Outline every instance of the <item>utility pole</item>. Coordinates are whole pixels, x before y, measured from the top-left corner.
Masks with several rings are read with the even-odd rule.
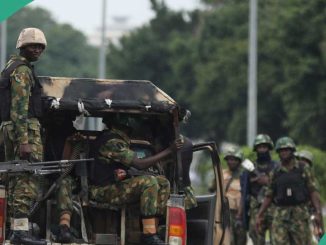
[[[249,49],[248,64],[249,62],[248,71],[248,91],[247,112],[247,146],[251,146],[257,133],[257,0],[250,0],[249,28]]]
[[[106,1],[108,0],[102,0],[102,18],[101,37],[101,42],[99,52],[99,70],[98,77],[102,79],[104,79],[106,76],[106,44],[107,46],[106,37]]]
[[[5,19],[1,24],[1,45],[0,52],[1,56],[0,59],[0,69],[1,71],[4,67],[6,62],[7,40],[7,23]]]
[[[99,63],[98,78],[103,79],[105,79],[106,75],[106,44],[107,46],[106,37],[106,6],[107,0],[102,0],[102,14],[101,39],[101,43],[99,49]],[[92,130],[102,130],[102,120],[98,118],[90,118],[89,121],[89,128]]]

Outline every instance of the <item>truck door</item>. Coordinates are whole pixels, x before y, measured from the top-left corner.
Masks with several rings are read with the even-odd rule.
[[[190,172],[191,184],[194,189],[198,205],[198,206],[187,211],[187,245],[209,245],[228,244],[229,237],[228,229],[229,211],[227,202],[225,200],[222,185],[222,174],[219,157],[217,152],[217,148],[215,142],[208,143],[204,143],[193,145],[193,160],[191,164]]]

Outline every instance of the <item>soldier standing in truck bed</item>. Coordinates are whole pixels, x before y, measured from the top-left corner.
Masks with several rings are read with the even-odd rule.
[[[31,63],[37,61],[46,47],[47,43],[43,32],[36,28],[27,28],[22,30],[17,41],[16,49],[19,49],[19,55],[15,55],[10,58],[1,74],[0,87],[0,95],[1,117],[2,122],[1,127],[4,139],[5,153],[6,161],[21,159],[21,160],[38,161],[42,161],[43,154],[43,150],[40,133],[40,125],[39,120],[42,111],[41,102],[41,86],[34,72],[34,68]],[[12,236],[10,240],[14,244],[46,244],[45,241],[38,240],[28,234],[28,215],[31,208],[38,196],[39,186],[39,179],[32,174],[26,173],[11,179],[10,184],[11,197],[9,199],[10,214],[13,218],[12,226],[13,230]]]

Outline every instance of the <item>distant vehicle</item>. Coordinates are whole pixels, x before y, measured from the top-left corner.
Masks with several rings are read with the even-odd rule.
[[[154,153],[158,146],[165,147],[179,135],[179,122],[183,119],[178,104],[169,96],[149,81],[117,80],[53,77],[39,77],[43,88],[44,115],[41,121],[45,154],[44,161],[61,160],[65,139],[76,130],[83,135],[87,144],[91,147],[93,141],[103,128],[101,121],[104,116],[111,115],[115,113],[127,113],[133,116],[135,129],[132,138],[132,146],[138,157],[145,157]],[[215,142],[197,144],[193,145],[194,158],[192,166],[197,167],[201,165],[200,160],[205,159],[205,163],[211,171],[209,185],[213,181],[217,188],[214,193],[209,193],[208,187],[198,186],[194,180],[194,189],[201,189],[201,195],[196,196],[198,203],[198,207],[186,211],[184,207],[184,195],[182,191],[182,165],[180,161],[180,153],[175,154],[168,163],[158,163],[157,168],[147,171],[152,173],[158,172],[165,175],[169,180],[172,188],[167,211],[166,223],[161,229],[167,243],[171,245],[207,245],[228,244],[228,226],[229,212],[227,203],[224,198],[222,183],[222,172]],[[78,169],[76,164],[74,173],[79,183],[79,188],[74,195],[74,211],[72,221],[72,227],[76,238],[76,244],[101,244],[114,245],[139,244],[141,231],[139,221],[139,209],[133,205],[122,207],[111,207],[89,201],[83,202],[80,194],[83,188],[87,188],[85,184],[85,175],[87,181],[87,171]],[[46,238],[49,244],[54,244],[53,239],[52,228],[57,225],[57,217],[55,211],[55,199],[51,197],[42,203],[40,208],[31,220],[40,224],[40,237]],[[0,230],[6,231],[0,237],[5,244],[11,244],[5,239],[9,229],[9,220],[6,219],[4,202],[6,195],[0,195]],[[90,152],[85,152],[85,158],[89,157]]]

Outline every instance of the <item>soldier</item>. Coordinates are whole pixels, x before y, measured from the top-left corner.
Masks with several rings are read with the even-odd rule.
[[[275,203],[275,209],[273,217],[273,222],[272,231],[275,244],[286,245],[292,244],[299,245],[309,244],[307,237],[309,233],[309,214],[307,206],[308,201],[311,200],[315,210],[316,222],[320,228],[322,225],[322,217],[319,194],[316,187],[316,183],[310,169],[306,166],[300,166],[296,160],[294,154],[296,147],[292,139],[288,137],[282,137],[277,140],[275,149],[279,156],[282,165],[273,170],[270,176],[271,181],[269,185],[262,205],[257,215],[257,230],[261,229],[264,213],[268,207],[272,202]]]
[[[147,169],[161,159],[181,148],[183,143],[179,140],[161,152],[153,156],[141,159],[137,158],[136,153],[130,149],[130,135],[132,130],[129,124],[129,119],[127,115],[117,114],[116,116],[102,120],[110,129],[105,131],[97,138],[94,148],[98,150],[95,154],[95,163],[91,166],[90,187],[90,199],[111,205],[118,206],[129,203],[140,202],[143,229],[142,240],[142,244],[147,245],[164,245],[165,243],[161,240],[157,234],[158,217],[162,216],[165,212],[170,190],[170,185],[168,180],[162,176],[153,176],[149,175],[132,177],[127,175],[127,171],[130,167],[134,167],[138,169]]]
[[[242,245],[246,244],[246,232],[242,225],[241,216],[241,192],[240,183],[241,167],[241,163],[243,159],[243,154],[241,149],[235,148],[230,148],[226,153],[224,158],[227,162],[228,168],[223,170],[224,184],[225,190],[225,194],[228,200],[230,207],[231,229],[231,245]]]
[[[1,128],[4,137],[5,155],[6,161],[20,159],[34,161],[42,161],[43,150],[40,133],[40,126],[39,119],[41,116],[41,86],[34,72],[34,69],[31,63],[38,60],[47,45],[46,39],[43,32],[36,28],[27,28],[22,30],[18,38],[16,48],[19,49],[19,55],[13,55],[8,62],[1,74],[0,87],[0,93],[1,117],[2,121]],[[11,243],[16,244],[46,244],[45,241],[40,241],[28,234],[28,215],[31,207],[37,198],[39,189],[39,179],[31,174],[25,174],[10,180],[9,187],[12,196],[9,200],[10,209],[10,213],[13,217]]]
[[[267,230],[271,231],[272,220],[272,207],[266,212],[264,217],[261,231],[258,234],[255,228],[256,226],[256,222],[255,218],[262,203],[266,189],[269,179],[268,174],[275,168],[276,164],[271,158],[270,151],[273,149],[274,145],[270,137],[266,134],[260,134],[256,136],[254,142],[253,151],[255,151],[257,158],[255,164],[256,169],[259,173],[258,177],[255,170],[255,172],[244,171],[241,177],[241,183],[242,201],[243,213],[242,213],[244,225],[245,227],[249,228],[249,235],[255,245],[265,244],[265,238]],[[271,232],[269,233],[271,236]]]
[[[308,166],[306,167],[310,168],[312,176],[315,177],[314,171],[313,168],[313,159],[314,159],[313,155],[310,151],[306,150],[301,150],[295,154],[297,160],[300,166],[303,167]],[[318,239],[319,239],[320,233],[323,231],[320,231],[320,228],[322,227],[318,227],[315,221],[315,214],[314,216],[315,211],[313,206],[311,202],[309,202],[308,207],[308,208],[310,215],[310,219],[312,222],[312,228],[314,236]],[[309,238],[311,237],[311,233],[309,230],[309,233],[307,235],[308,240],[307,244],[311,244],[312,243],[310,239]]]
[[[1,130],[4,138],[5,154],[6,161],[17,160],[26,160],[34,162],[43,160],[43,147],[41,139],[39,118],[41,117],[42,108],[41,103],[41,95],[42,87],[35,74],[33,65],[31,63],[37,61],[47,46],[47,42],[44,33],[40,30],[36,28],[26,28],[21,31],[17,41],[16,49],[19,49],[19,55],[13,55],[7,63],[1,74],[0,87]],[[12,225],[13,232],[10,238],[12,244],[46,244],[45,241],[39,240],[29,234],[28,229],[28,218],[34,204],[38,198],[42,189],[43,177],[36,176],[30,173],[10,178],[9,183],[9,195],[8,199],[9,213],[13,218]],[[72,201],[66,196],[69,180],[64,179],[61,185],[58,194],[59,206],[61,212],[60,223],[66,224],[71,221],[66,217],[72,210]],[[67,238],[67,233],[65,229],[60,229],[61,237]],[[62,242],[67,241],[63,238]]]
[[[312,167],[313,163],[313,155],[310,151],[306,150],[301,150],[303,151],[300,151],[296,154],[298,161],[300,165],[308,165],[306,166]]]

